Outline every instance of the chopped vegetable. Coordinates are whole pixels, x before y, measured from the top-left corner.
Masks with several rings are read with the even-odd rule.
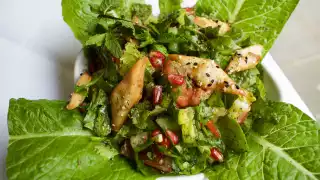
[[[211,153],[211,157],[215,160],[221,162],[223,162],[224,161],[222,153],[216,148],[212,148],[210,149]]]
[[[173,85],[177,85],[179,86],[183,84],[184,84],[185,80],[184,82],[184,77],[182,75],[170,74],[169,73],[168,78],[169,82]]]
[[[218,138],[222,137],[221,136],[220,132],[218,130],[213,123],[213,121],[209,120],[206,125],[213,135],[214,135]]]
[[[149,53],[150,61],[152,65],[155,69],[162,69],[164,63],[166,58],[164,54],[163,54],[159,51],[152,51]]]
[[[162,86],[155,86],[153,89],[153,104],[158,105],[156,104],[161,104],[162,100],[162,88],[163,90]]]

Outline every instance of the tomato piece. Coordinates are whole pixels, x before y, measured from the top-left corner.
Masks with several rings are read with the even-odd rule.
[[[177,85],[179,86],[184,84],[185,83],[184,76],[180,75],[173,74],[169,74],[168,77],[168,81],[171,82],[169,83],[173,85]]]
[[[149,54],[150,58],[150,62],[152,66],[156,69],[162,69],[164,63],[166,58],[164,54],[163,54],[159,51],[151,51]]]
[[[157,130],[152,131],[151,136],[154,137],[162,133],[161,132],[159,129],[155,129]]]
[[[161,104],[162,100],[162,93],[163,89],[162,86],[157,85],[157,87],[156,85],[153,89],[153,103],[154,105]]]
[[[221,162],[223,162],[223,156],[221,152],[216,148],[212,148],[210,149],[211,153],[210,156],[215,160]]]
[[[169,130],[166,130],[166,134],[171,140],[174,145],[177,145],[179,142],[179,137],[173,132]]]
[[[219,131],[214,124],[213,121],[209,120],[206,125],[213,135],[214,135],[218,138],[222,137],[221,136],[220,132]]]

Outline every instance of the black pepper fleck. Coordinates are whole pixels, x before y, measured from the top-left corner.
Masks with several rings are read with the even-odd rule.
[[[225,85],[225,87],[229,87],[229,83],[226,81],[224,81]]]
[[[80,76],[84,75],[82,74],[84,73],[80,73]]]
[[[211,83],[214,83],[214,79],[213,80],[212,78]]]
[[[217,64],[216,68],[220,68]]]
[[[208,84],[208,87],[211,87],[212,85],[213,84]]]
[[[240,88],[237,84],[235,85],[236,89],[240,89]]]
[[[210,74],[208,73],[205,74],[207,75],[205,76],[210,77]]]
[[[196,66],[199,64],[195,62],[193,65]]]
[[[192,63],[189,62],[185,65],[190,65]]]
[[[242,56],[239,52],[237,55],[238,56]]]
[[[245,57],[245,62],[248,63],[248,57]]]

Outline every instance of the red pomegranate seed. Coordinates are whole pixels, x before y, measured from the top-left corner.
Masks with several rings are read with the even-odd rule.
[[[175,85],[183,85],[185,81],[184,80],[184,76],[180,75],[171,74],[169,75],[168,76],[168,82],[169,80],[170,84]]]
[[[155,129],[157,130],[152,131],[151,136],[154,137],[162,133],[161,132],[159,129]]]
[[[163,54],[159,51],[151,51],[149,54],[150,58],[150,62],[155,69],[162,69],[164,63],[166,58],[164,54]]]
[[[161,104],[162,100],[162,93],[163,89],[162,86],[158,86],[158,85],[154,87],[153,90],[153,104],[158,105],[156,104]]]
[[[222,162],[223,162],[223,156],[221,152],[216,148],[212,148],[210,149],[211,151],[211,157],[217,161]]]
[[[164,136],[163,140],[160,144],[166,148],[169,148],[171,144],[170,143],[169,139],[168,138]]]
[[[178,144],[179,143],[179,139],[177,135],[173,132],[169,130],[166,130],[166,134],[171,140],[174,145]]]

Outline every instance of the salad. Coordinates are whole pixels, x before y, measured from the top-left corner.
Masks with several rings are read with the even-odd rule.
[[[83,45],[83,51],[88,61],[88,67],[81,73],[68,102],[57,100],[39,100],[11,99],[8,114],[9,141],[7,161],[7,174],[9,179],[152,179],[163,176],[191,175],[203,172],[208,179],[320,179],[320,161],[317,156],[320,152],[319,124],[292,105],[269,100],[263,84],[263,68],[260,63],[298,2],[297,0],[282,0],[261,2],[254,0],[241,1],[225,0],[219,2],[212,0],[199,0],[194,7],[182,8],[180,0],[159,0],[160,15],[156,16],[152,15],[152,7],[140,0],[62,0],[63,18]]]

